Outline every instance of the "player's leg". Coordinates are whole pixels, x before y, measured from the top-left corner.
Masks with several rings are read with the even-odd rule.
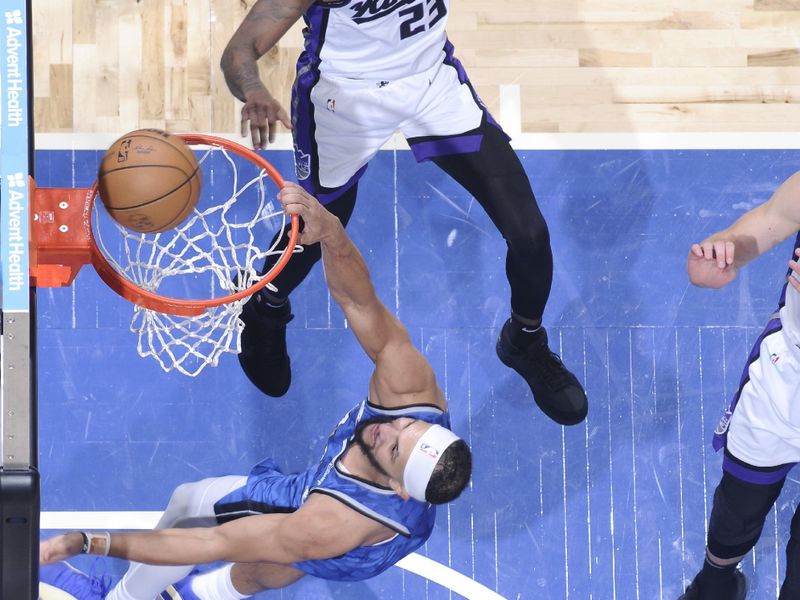
[[[345,224],[349,221],[355,203],[358,181],[365,171],[368,163],[397,127],[375,97],[375,90],[363,88],[359,82],[333,81],[325,79],[309,64],[297,77],[292,91],[292,113],[296,176],[299,184],[313,195]],[[320,257],[319,245],[313,245],[294,255],[273,283],[278,290],[255,295],[241,316],[245,326],[239,363],[251,381],[265,394],[275,397],[285,394],[291,382],[291,368],[285,342],[286,325],[292,317],[288,299],[291,292],[303,281]],[[265,270],[269,269],[277,258],[268,259]]]
[[[230,476],[202,480],[197,482],[184,484],[175,489],[167,507],[155,528],[211,526],[216,524],[214,505],[217,501],[246,484],[246,476]],[[120,581],[106,597],[110,600],[152,600],[170,584],[183,578],[192,570],[193,565],[183,566],[153,566],[132,562],[128,570]]]
[[[753,547],[759,538],[767,515],[778,496],[787,475],[800,458],[800,449],[793,442],[798,439],[798,432],[784,416],[796,400],[796,383],[794,379],[798,366],[793,345],[785,338],[780,320],[773,317],[755,341],[731,405],[715,430],[714,445],[718,449],[724,445],[723,477],[715,493],[707,539],[707,555],[703,567],[685,593],[683,600],[743,598],[745,593],[743,576],[735,570],[739,562]]]
[[[303,246],[303,252],[295,253],[273,282],[277,292],[265,289],[255,295],[245,304],[240,318],[244,325],[241,340],[242,349],[239,355],[240,365],[252,383],[265,394],[274,397],[282,396],[288,390],[291,380],[291,367],[286,345],[286,326],[293,317],[288,296],[306,277],[321,256],[319,244]],[[327,209],[338,217],[345,226],[348,222],[354,208],[358,187],[356,183],[334,200],[325,205]],[[267,272],[278,258],[277,254],[268,258],[263,271]],[[284,235],[278,247],[282,250],[288,242],[288,235]]]
[[[505,135],[480,101],[459,61],[454,57],[452,44],[447,42],[443,64],[430,72],[426,90],[417,105],[419,113],[401,124],[401,128],[418,160],[432,160],[471,193],[487,212],[507,242],[506,271],[511,289],[511,316],[504,326],[496,348],[501,360],[521,374],[531,388],[536,402],[547,415],[562,424],[575,424],[583,420],[587,412],[587,401],[582,386],[575,377],[549,349],[546,331],[542,326],[542,316],[549,296],[553,273],[553,262],[548,229],[537,203],[523,167]]]
[[[781,588],[779,600],[789,600],[800,598],[800,504],[796,509],[791,523],[790,538],[787,544],[786,551],[786,558],[787,558],[785,579]]]
[[[742,480],[725,471],[715,492],[707,539],[706,557],[703,566],[680,600],[739,600],[745,598],[746,582],[737,567],[742,558],[754,547],[761,534],[766,517],[776,500],[784,484],[785,477],[771,483],[756,483]],[[776,467],[771,471],[741,465],[743,469],[768,477],[769,473],[779,471],[783,467]]]
[[[477,151],[432,157],[433,161],[472,194],[485,210],[507,243],[506,272],[511,290],[511,316],[503,327],[497,347],[501,360],[521,374],[531,387],[536,402],[549,417],[562,424],[570,425],[581,422],[587,414],[587,399],[581,384],[549,348],[546,330],[542,325],[542,317],[550,292],[553,274],[553,261],[548,228],[536,201],[528,178],[520,161],[504,133],[485,119],[475,133],[483,138]]]
[[[203,573],[193,573],[179,582],[166,588],[159,598],[163,600],[208,600],[213,599],[242,600],[265,590],[282,588],[292,584],[304,576],[302,572],[292,566],[269,563],[237,563],[225,565]]]

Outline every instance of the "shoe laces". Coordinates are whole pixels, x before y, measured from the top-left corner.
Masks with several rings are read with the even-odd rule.
[[[540,377],[551,390],[556,391],[565,388],[573,383],[573,379],[571,375],[564,365],[559,356],[548,348],[544,346],[544,349],[538,349],[529,353],[532,359],[532,365],[534,369]]]

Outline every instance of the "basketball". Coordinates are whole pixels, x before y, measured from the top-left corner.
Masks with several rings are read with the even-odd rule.
[[[106,152],[101,162],[98,175],[98,184],[100,198],[111,217],[127,228],[140,233],[158,233],[174,228],[186,219],[195,207],[201,191],[201,174],[195,155],[180,137],[158,129],[143,129],[130,132],[115,141]]]

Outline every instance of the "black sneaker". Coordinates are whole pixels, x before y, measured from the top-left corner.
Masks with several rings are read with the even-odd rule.
[[[702,584],[699,580],[699,575],[695,578],[678,600],[745,600],[747,593],[747,583],[746,578],[740,570],[736,569],[734,572],[733,582],[730,591],[726,593],[720,590],[714,590],[713,594],[709,593],[709,590],[704,590]]]
[[[510,333],[511,319],[504,324],[497,342],[496,349],[499,358],[507,366],[518,372],[526,381],[531,389],[536,403],[545,414],[553,420],[563,425],[573,425],[582,422],[586,417],[588,410],[588,404],[585,392],[577,379],[564,365],[558,355],[549,350],[545,327],[539,328],[540,336],[533,340],[526,350],[520,350],[511,343]]]
[[[291,382],[291,368],[286,346],[286,327],[293,317],[289,301],[277,308],[263,305],[259,296],[255,294],[245,305],[239,318],[245,326],[241,335],[241,351],[238,357],[242,369],[252,383],[265,394],[274,397],[280,397],[287,392]]]

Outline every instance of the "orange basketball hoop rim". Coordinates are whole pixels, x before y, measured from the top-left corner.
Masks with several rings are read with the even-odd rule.
[[[250,287],[228,295],[209,299],[182,299],[165,296],[146,290],[119,273],[110,263],[98,246],[92,228],[92,211],[98,192],[97,181],[89,188],[38,188],[31,180],[31,261],[30,272],[32,284],[38,287],[61,287],[71,285],[80,268],[91,263],[105,284],[127,300],[145,308],[167,314],[192,317],[202,314],[206,309],[238,301],[248,297],[267,286],[280,272],[292,256],[299,234],[299,217],[292,215],[288,244],[271,270]],[[223,148],[259,166],[280,189],[284,186],[284,179],[269,162],[255,152],[235,142],[206,134],[178,134],[188,144]]]

